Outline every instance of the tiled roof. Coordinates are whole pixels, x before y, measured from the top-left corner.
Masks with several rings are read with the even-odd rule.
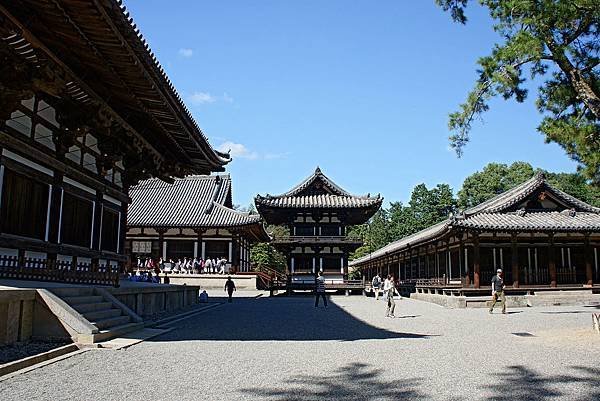
[[[227,175],[215,175],[211,176],[191,176],[181,179],[175,179],[172,185],[156,179],[150,179],[130,188],[129,196],[133,199],[128,209],[128,227],[192,227],[196,228],[213,227],[235,227],[253,224],[260,224],[261,220],[260,216],[234,210],[230,208],[231,202],[231,178]]]
[[[451,218],[404,238],[391,243],[363,257],[350,262],[351,267],[427,241],[440,236],[454,227],[458,227],[479,230],[539,232],[548,231],[600,231],[600,209],[584,202],[550,185],[542,173],[537,173],[534,177],[510,190],[467,210],[463,214]],[[510,211],[521,204],[539,189],[547,192],[563,204],[567,209],[560,211]]]
[[[383,203],[383,198],[378,195],[374,198],[369,195],[361,196],[353,195],[344,190],[323,174],[318,166],[314,173],[292,189],[280,195],[267,195],[265,196],[257,195],[255,199],[257,206],[264,206],[282,208],[355,208],[370,207],[374,206],[378,207]],[[312,194],[309,187],[320,184],[328,190],[328,193],[322,194]]]
[[[325,195],[286,196],[282,197],[266,197],[256,196],[256,202],[266,206],[286,208],[356,208],[380,205],[383,200],[381,197],[366,197],[348,196],[330,195]]]
[[[519,231],[589,231],[600,230],[600,214],[588,212],[573,212],[566,210],[561,212],[495,213],[482,213],[463,219],[457,219],[452,224],[453,226],[467,228],[496,230]]]

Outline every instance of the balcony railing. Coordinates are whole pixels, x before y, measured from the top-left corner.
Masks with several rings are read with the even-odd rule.
[[[362,245],[363,242],[359,239],[342,236],[289,236],[276,238],[271,242],[277,244],[302,243],[311,244],[319,243],[332,244],[341,244]]]
[[[119,267],[104,264],[96,265],[85,263],[80,263],[74,264],[70,261],[42,259],[34,258],[20,258],[16,256],[0,255],[0,278],[22,280],[49,281],[79,284],[113,285],[118,287],[119,281]]]

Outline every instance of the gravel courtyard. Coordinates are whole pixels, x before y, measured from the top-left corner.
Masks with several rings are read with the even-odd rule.
[[[597,306],[513,309],[506,315],[490,315],[483,309],[453,310],[409,299],[397,301],[396,319],[384,319],[384,302],[360,296],[334,296],[327,309],[312,307],[313,299],[308,297],[272,298],[239,298],[175,324],[172,332],[124,350],[93,350],[0,383],[0,400],[46,399],[59,400],[279,400],[419,400],[600,400],[600,336],[591,332],[591,314]]]

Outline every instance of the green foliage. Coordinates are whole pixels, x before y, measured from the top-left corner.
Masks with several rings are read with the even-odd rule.
[[[350,255],[350,259],[355,259],[367,255],[391,242],[412,234],[439,222],[447,218],[449,214],[456,210],[456,203],[451,188],[446,184],[440,184],[430,190],[422,183],[414,188],[408,206],[404,205],[400,202],[393,202],[388,209],[382,208],[372,217],[368,223],[351,228],[349,235],[363,240],[364,245]]]
[[[481,172],[477,172],[469,176],[464,180],[462,188],[458,193],[458,206],[462,209],[466,209],[477,205],[527,180],[533,176],[534,170],[530,164],[523,162],[515,162],[509,166],[505,164],[493,163],[487,164]]]
[[[251,263],[255,269],[260,271],[261,269],[266,267],[277,270],[281,272],[285,272],[286,266],[286,261],[285,256],[278,252],[271,244],[264,242],[260,243],[257,243],[252,246],[250,255]]]
[[[544,117],[538,129],[546,137],[546,141],[559,143],[570,157],[579,163],[581,172],[588,178],[600,183],[600,0],[479,0],[480,4],[487,8],[494,23],[494,28],[502,38],[500,42],[494,45],[490,55],[479,59],[479,77],[475,86],[457,112],[449,115],[450,142],[460,157],[468,141],[472,122],[489,109],[489,101],[493,98],[500,96],[506,99],[514,98],[517,102],[523,102],[528,94],[523,85],[527,81],[526,72],[531,80],[540,77],[547,79],[539,89],[537,107]],[[437,4],[450,13],[454,21],[464,24],[467,20],[464,12],[469,0],[436,0]]]
[[[257,243],[252,246],[250,259],[252,264],[256,270],[260,270],[265,267],[277,270],[281,272],[285,272],[287,264],[285,256],[281,253],[271,244],[267,242],[260,242],[262,243]],[[266,230],[273,239],[285,237],[289,236],[289,230],[286,226],[274,225],[267,225]]]

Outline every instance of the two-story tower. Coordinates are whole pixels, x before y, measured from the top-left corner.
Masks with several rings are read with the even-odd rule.
[[[377,197],[352,195],[334,183],[317,168],[314,173],[298,185],[287,192],[277,196],[268,195],[264,196],[257,195],[255,199],[257,210],[268,224],[283,225],[289,228],[289,237],[275,239],[274,244],[287,258],[288,272],[295,280],[312,279],[315,273],[322,270],[327,279],[343,281],[348,272],[348,254],[363,244],[360,240],[348,238],[347,233],[349,226],[365,223],[381,206],[383,199],[378,194]]]

